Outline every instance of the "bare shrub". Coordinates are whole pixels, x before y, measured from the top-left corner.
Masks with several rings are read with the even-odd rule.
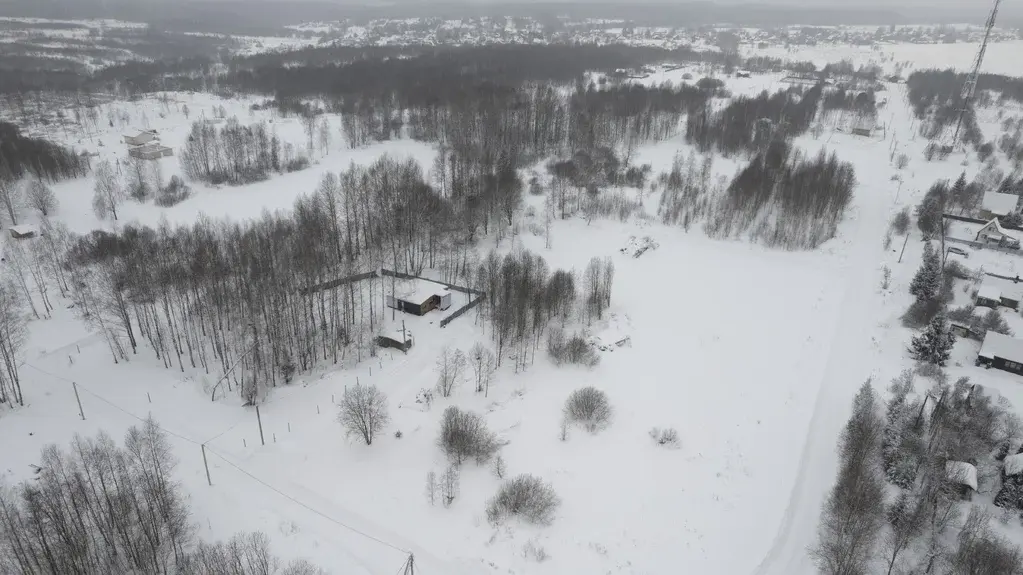
[[[431,471],[427,473],[424,493],[431,506],[435,505],[438,492],[438,484],[435,471]]]
[[[890,228],[893,233],[897,235],[904,235],[908,232],[911,222],[910,212],[908,206],[894,216],[890,224]]]
[[[179,176],[175,175],[170,178],[168,185],[160,188],[154,201],[155,204],[161,207],[170,207],[182,202],[189,198],[191,194],[191,189]]]
[[[650,436],[658,445],[670,448],[676,448],[680,447],[680,439],[677,430],[673,428],[660,429],[660,428],[655,427],[650,430]]]
[[[503,458],[498,454],[494,459],[493,467],[493,471],[496,477],[500,479],[503,479],[507,473],[506,464]]]
[[[611,423],[613,416],[613,411],[606,393],[590,386],[573,391],[566,401],[563,411],[565,421],[580,425],[592,433],[607,428]]]
[[[886,265],[882,265],[882,275],[881,290],[887,290],[890,288],[891,280],[891,268]]]
[[[303,559],[297,559],[289,563],[281,573],[281,575],[328,575],[328,572],[323,569],[316,566],[307,560]]]
[[[459,468],[455,465],[450,465],[440,479],[439,486],[441,501],[444,507],[449,507],[458,496],[460,492],[460,475]]]
[[[496,453],[499,448],[494,434],[490,432],[483,417],[473,412],[462,411],[452,405],[446,409],[443,414],[438,445],[453,463],[458,465],[471,458],[476,460],[477,464],[483,464],[490,460]]]
[[[367,445],[371,445],[376,434],[390,422],[389,416],[386,395],[372,385],[365,386],[357,385],[346,389],[339,407],[338,419],[349,435],[359,435]]]
[[[495,525],[500,523],[509,517],[515,516],[531,524],[548,525],[553,521],[555,513],[561,502],[551,486],[540,479],[531,475],[523,474],[509,481],[503,485],[495,496],[488,501],[486,511],[487,518],[490,523]]]
[[[523,557],[527,559],[531,559],[539,563],[549,559],[549,556],[544,547],[531,540],[523,546]]]
[[[599,364],[599,357],[593,347],[589,345],[583,337],[578,334],[573,334],[571,338],[566,338],[564,331],[559,328],[551,328],[548,335],[548,353],[555,364],[560,366],[566,363],[594,367]]]
[[[896,168],[900,170],[904,169],[908,166],[909,160],[908,155],[904,153],[900,153],[896,159]]]

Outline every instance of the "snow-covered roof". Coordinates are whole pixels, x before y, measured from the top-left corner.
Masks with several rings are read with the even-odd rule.
[[[1015,211],[1020,198],[1018,195],[993,192],[988,192],[984,194],[982,206],[983,209],[995,215],[1006,215]]]
[[[948,480],[953,481],[962,485],[967,485],[976,491],[978,487],[977,476],[977,470],[975,466],[967,462],[953,461],[946,461],[946,472]]]
[[[1015,239],[1001,226],[1000,222],[997,218],[993,218],[993,219],[982,227],[978,232],[978,236],[986,230],[991,231],[993,230],[994,232],[1003,236]]]
[[[27,235],[36,233],[37,231],[36,227],[32,225],[28,224],[20,224],[16,225],[13,225],[8,228],[17,235]]]
[[[1001,299],[1001,291],[1000,287],[988,282],[983,282],[978,292],[976,297],[997,301]]]
[[[990,275],[986,275],[983,280],[978,295],[979,296],[986,291],[993,293],[993,289],[998,291],[998,297],[990,299],[997,299],[1003,297],[1010,300],[1019,301],[1023,298],[1023,281],[1017,282],[1011,279],[1007,279]]]
[[[395,286],[395,294],[398,299],[408,302],[417,304],[421,304],[430,298],[435,295],[442,295],[448,292],[448,288],[441,284],[425,280],[418,279],[402,281]]]
[[[1017,454],[1006,457],[1004,461],[1004,473],[1008,476],[1016,475],[1023,472],[1023,454]]]
[[[1019,363],[1023,363],[1023,340],[1018,339],[992,331],[988,331],[985,336],[979,355],[981,357],[988,359],[993,359],[998,358]]]

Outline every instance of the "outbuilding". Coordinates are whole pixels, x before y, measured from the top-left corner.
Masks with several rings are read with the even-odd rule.
[[[395,331],[378,335],[375,339],[375,343],[380,347],[396,349],[406,352],[413,346],[414,342],[411,331],[404,329],[398,329]]]
[[[970,500],[978,488],[978,479],[977,468],[971,463],[959,461],[946,461],[946,477],[950,484],[958,491],[961,498],[965,500]]]
[[[983,197],[981,212],[981,217],[987,219],[1012,214],[1017,212],[1020,199],[1019,195],[994,192],[986,192]]]
[[[154,130],[147,130],[124,136],[124,143],[130,146],[139,146],[151,143],[158,138],[157,132]]]
[[[435,309],[446,310],[452,305],[451,293],[447,287],[430,281],[416,279],[409,282],[404,282],[396,287],[396,293],[385,297],[386,306],[394,309],[415,315],[422,316]]]
[[[1003,306],[1018,311],[1023,295],[1023,281],[1017,277],[1013,278],[1003,277],[989,274],[984,277],[980,288],[977,293],[976,305],[982,307],[996,308]]]
[[[1005,335],[992,331],[987,331],[975,364],[1023,375],[1023,340]]]
[[[12,238],[17,239],[26,239],[35,237],[37,235],[37,231],[34,226],[26,224],[21,224],[17,225],[14,225],[9,228],[9,232]]]
[[[129,155],[133,157],[145,160],[153,160],[165,157],[169,157],[173,155],[172,148],[156,143],[150,143],[145,145],[134,147],[129,150]]]

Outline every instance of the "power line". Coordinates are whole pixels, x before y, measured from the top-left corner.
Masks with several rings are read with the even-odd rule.
[[[266,482],[247,471],[218,452],[207,446],[207,450],[217,456],[229,465],[258,483],[271,490],[292,502],[321,517],[333,523],[350,531],[401,553],[405,554],[409,554],[410,552],[346,524],[300,501]]]
[[[344,523],[302,502],[252,474],[210,447],[205,445],[206,450],[218,457],[226,463],[246,476],[299,506],[331,522],[356,534],[406,555],[410,555],[409,551],[380,539]],[[125,414],[144,423],[148,420],[143,418],[120,406],[84,386],[68,378],[49,372],[27,362],[23,362],[23,364],[39,372],[59,380],[74,384],[94,397]],[[202,446],[216,439],[235,428],[243,422],[243,418],[227,429],[204,442],[200,442],[170,430],[152,420],[154,425],[163,432],[193,444]],[[406,563],[400,569],[405,569]]]

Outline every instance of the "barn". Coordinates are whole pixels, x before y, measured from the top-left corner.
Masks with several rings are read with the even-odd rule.
[[[987,331],[975,364],[1023,375],[1023,340],[1004,335],[993,331]]]
[[[403,281],[395,286],[394,293],[386,296],[385,300],[388,307],[419,316],[424,315],[435,309],[446,310],[451,306],[451,293],[446,286],[425,280],[417,279]]]

